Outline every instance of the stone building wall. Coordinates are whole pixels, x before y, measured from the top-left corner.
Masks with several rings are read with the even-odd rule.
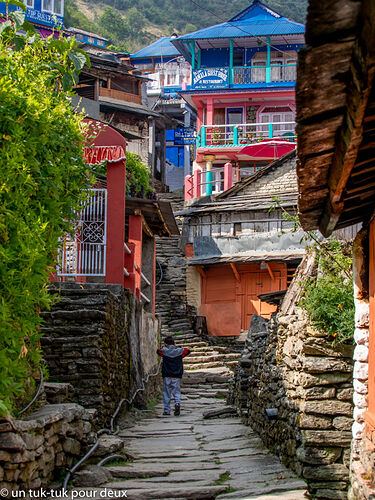
[[[91,431],[92,427],[91,422],[93,413],[74,403],[47,405],[21,420],[14,420],[10,423],[6,421],[0,421],[0,486],[1,496],[8,497],[13,492],[43,487],[47,487],[53,479],[57,479],[65,469],[70,468],[74,462],[84,454],[86,446],[93,441],[94,435]],[[4,490],[8,490],[8,496]]]
[[[60,296],[58,301],[51,310],[43,313],[44,323],[41,329],[43,334],[41,341],[43,353],[48,365],[51,382],[70,382],[75,388],[74,400],[83,406],[98,409],[99,421],[105,422],[113,412],[122,398],[129,397],[134,389],[140,387],[144,378],[158,366],[157,353],[159,322],[149,313],[145,313],[141,305],[130,292],[119,285],[63,283],[52,287],[53,292],[57,290]],[[159,379],[150,380],[150,392],[157,390]],[[148,396],[143,394],[139,396],[139,403]]]
[[[354,353],[354,372],[353,377],[354,399],[354,416],[351,467],[351,487],[349,498],[353,500],[359,499],[368,500],[375,496],[375,474],[374,470],[375,456],[375,437],[373,431],[365,423],[363,414],[367,410],[368,382],[368,357],[369,335],[369,294],[368,285],[369,281],[368,268],[368,234],[366,230],[359,232],[354,243],[353,251],[354,263],[353,267],[354,275],[355,325],[355,332],[354,337],[356,345]]]
[[[186,266],[186,286],[187,302],[194,312],[197,316],[199,308],[201,304],[201,276],[195,266]]]
[[[283,309],[269,321],[257,316],[253,317],[245,347],[236,372],[232,400],[238,407],[243,420],[257,431],[270,449],[282,457],[283,462],[293,469],[307,481],[311,491],[317,498],[346,499],[349,480],[351,433],[353,418],[353,387],[352,382],[353,360],[353,345],[333,346],[322,333],[309,326],[306,314],[300,307],[294,306]],[[277,409],[277,418],[267,418],[265,409]],[[287,297],[294,293],[290,287]]]

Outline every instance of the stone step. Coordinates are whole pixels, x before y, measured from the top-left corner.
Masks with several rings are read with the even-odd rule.
[[[199,356],[191,355],[184,361],[189,364],[204,363],[216,361],[221,361],[229,363],[229,362],[237,360],[242,355],[234,353],[218,353],[216,354],[208,352],[204,356]]]
[[[208,344],[202,341],[198,341],[200,342],[186,342],[185,341],[184,346],[190,349],[194,348],[195,347],[204,347]],[[176,339],[178,340],[179,343],[180,341],[180,339]]]
[[[224,367],[224,364],[222,361],[213,361],[205,363],[198,363],[190,364],[186,361],[185,360],[184,364],[187,371],[200,369],[198,370],[203,370],[206,368]]]

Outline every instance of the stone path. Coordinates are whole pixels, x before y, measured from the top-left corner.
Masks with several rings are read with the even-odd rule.
[[[233,411],[217,418],[205,418],[206,413],[231,411],[224,400],[230,371],[223,358],[211,359],[223,351],[189,336],[185,338],[195,353],[184,376],[181,416],[162,416],[163,407],[160,402],[152,412],[129,428],[120,430],[119,436],[123,439],[125,451],[135,458],[131,463],[108,466],[108,470],[112,475],[112,480],[97,490],[95,498],[103,498],[103,488],[127,492],[127,497],[133,500],[164,499],[228,499],[304,500],[305,483],[282,465],[279,460],[264,447],[259,437],[248,427],[242,424]],[[207,357],[207,367],[204,361],[204,352]],[[233,355],[228,358],[233,363]]]

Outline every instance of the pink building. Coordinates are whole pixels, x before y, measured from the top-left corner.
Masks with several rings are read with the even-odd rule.
[[[177,38],[171,41],[192,65],[191,85],[181,93],[186,101],[197,110],[197,149],[192,175],[185,178],[185,200],[222,192],[236,182],[262,168],[295,147],[295,90],[297,53],[304,43],[304,26],[283,17],[258,0],[254,0],[252,4],[225,23],[213,26]]]

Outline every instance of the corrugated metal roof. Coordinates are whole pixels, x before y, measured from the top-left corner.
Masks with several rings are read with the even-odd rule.
[[[171,42],[171,37],[163,37],[158,40],[147,46],[135,53],[130,56],[131,61],[133,59],[153,57],[157,57],[176,56],[180,55],[179,51],[176,48]]]
[[[226,22],[205,28],[179,37],[172,42],[177,48],[180,42],[187,40],[219,39],[222,38],[236,38],[251,37],[302,34],[306,31],[303,24],[297,23],[286,18],[273,11],[257,0],[254,1],[251,6],[241,12]]]

